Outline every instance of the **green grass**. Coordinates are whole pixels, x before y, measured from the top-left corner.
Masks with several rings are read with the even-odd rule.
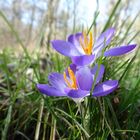
[[[5,49],[0,55],[0,132],[1,140],[13,139],[28,140],[32,139],[51,140],[55,139],[68,140],[85,140],[89,139],[94,140],[103,140],[110,139],[117,140],[132,139],[139,140],[140,136],[140,75],[140,69],[139,71],[140,61],[139,57],[140,55],[139,47],[136,52],[132,56],[101,59],[101,63],[105,64],[106,70],[103,80],[110,79],[115,79],[119,80],[119,88],[113,93],[105,97],[101,97],[96,99],[92,98],[90,102],[90,110],[86,110],[89,113],[85,113],[88,102],[88,97],[80,106],[80,112],[78,112],[78,107],[72,100],[65,97],[61,98],[49,97],[43,95],[38,92],[36,88],[36,83],[47,83],[47,77],[50,72],[63,72],[70,62],[68,59],[50,51],[44,58],[45,62],[43,61],[39,52],[35,52],[33,56],[31,57],[14,28],[9,22],[1,11],[0,15],[7,24],[13,34],[23,49],[23,56],[19,57],[16,56],[14,50],[10,49]],[[135,18],[126,28],[123,37],[121,38],[117,35],[115,36],[111,47],[118,44],[122,44],[132,27],[135,21]],[[113,19],[119,9],[120,0],[118,0],[111,13],[108,20],[104,26],[103,31],[116,22]],[[95,18],[89,29],[96,29],[96,18],[98,18],[98,14],[95,14]],[[132,42],[137,37],[134,33],[134,36],[128,39],[127,42]],[[30,74],[28,73],[29,69],[32,70]],[[88,121],[90,116],[90,122]]]

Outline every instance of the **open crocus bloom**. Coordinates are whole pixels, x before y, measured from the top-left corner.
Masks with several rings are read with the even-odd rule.
[[[66,96],[72,98],[74,101],[79,102],[85,97],[90,95],[90,91],[92,87],[93,83],[95,79],[95,75],[98,69],[98,67],[96,64],[91,70],[89,67],[85,66],[78,69],[74,64],[71,64],[70,67],[68,67],[64,73],[65,74],[56,73],[52,73],[48,76],[49,84],[37,84],[37,87],[40,92],[47,95],[48,96]],[[104,72],[104,67],[105,66],[101,65],[99,70],[98,75],[96,79],[95,86],[93,91],[92,96],[96,97],[100,96],[104,96],[110,93],[116,89],[118,85],[118,81],[116,80],[110,80],[100,83],[98,82],[102,79]]]
[[[101,55],[103,48],[105,48],[110,43],[112,38],[114,35],[114,28],[109,28],[99,36],[95,42],[94,42],[93,38],[92,33],[89,34],[89,38],[86,34],[87,33],[79,33],[73,34],[69,36],[67,41],[61,40],[56,40],[52,41],[52,45],[55,50],[64,55],[70,57],[73,63],[80,66],[87,65],[94,61],[95,59]],[[129,52],[135,48],[136,47],[135,43],[134,45],[129,45],[118,47],[112,48],[104,52],[104,56],[117,56],[122,55]]]

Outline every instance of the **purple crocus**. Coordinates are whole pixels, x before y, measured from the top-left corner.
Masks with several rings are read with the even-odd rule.
[[[72,64],[68,68],[64,73],[65,74],[56,73],[52,73],[48,76],[49,84],[37,84],[37,87],[40,92],[47,95],[48,96],[65,96],[71,98],[76,102],[80,102],[83,98],[90,95],[90,91],[92,87],[93,83],[95,79],[95,75],[97,71],[98,67],[96,64],[92,69],[86,66],[80,67],[82,68],[77,68],[76,65]],[[99,83],[101,80],[103,76],[104,72],[104,66],[102,65],[100,65],[100,67],[97,78],[96,79],[95,86],[92,95],[93,97],[104,96],[112,92],[116,89],[118,85],[118,81],[116,80],[110,80],[100,83]]]
[[[89,34],[89,38],[86,34],[87,33],[78,33],[69,35],[67,41],[61,40],[55,40],[51,42],[54,49],[63,55],[66,56],[70,57],[73,63],[80,66],[87,65],[94,61],[97,58],[101,55],[103,48],[105,48],[110,43],[115,31],[114,28],[109,28],[99,36],[95,42],[94,43],[92,33]],[[132,44],[134,45],[128,45],[112,48],[104,52],[104,56],[117,56],[122,55],[129,52],[135,48],[136,46],[136,44]]]

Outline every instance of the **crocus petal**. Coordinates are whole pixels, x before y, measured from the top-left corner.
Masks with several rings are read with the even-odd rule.
[[[117,56],[122,55],[131,51],[136,47],[136,44],[132,45],[130,45],[118,47],[112,48],[105,52],[104,55],[105,56]]]
[[[80,55],[82,56],[77,56],[71,57],[72,62],[76,65],[78,66],[82,66],[90,64],[94,59],[95,56],[93,55]]]
[[[97,97],[100,96],[104,96],[114,91],[118,86],[118,81],[116,80],[109,80],[104,82],[100,84],[99,84],[96,86],[95,87],[93,92],[93,96]]]
[[[74,75],[77,69],[77,66],[74,64],[70,64],[69,68],[70,66],[70,68],[74,73]],[[68,69],[67,67],[65,71],[67,76],[68,78],[69,76]]]
[[[70,66],[71,70],[75,73],[77,69],[77,66],[74,64],[70,64]]]
[[[83,98],[90,95],[89,91],[80,90],[80,89],[77,90],[66,88],[65,91],[67,93],[67,97],[68,96],[71,98]]]
[[[77,49],[76,49],[72,43],[61,40],[55,40],[51,42],[54,49],[60,53],[65,56],[71,57],[72,56],[76,56],[80,55],[80,54]]]
[[[50,75],[49,73],[48,79],[50,84],[57,89],[63,91],[66,86],[64,80],[63,75],[58,73],[51,73]]]
[[[77,33],[75,34],[71,34],[68,38],[68,42],[72,43],[77,49],[81,54],[84,54],[84,52],[79,42],[81,36],[82,38],[83,36],[83,34],[81,33]]]
[[[37,84],[37,87],[40,92],[48,96],[66,96],[66,93],[54,88],[55,87],[52,87],[46,84]]]
[[[91,88],[93,83],[93,78],[91,72],[89,68],[85,66],[86,67],[81,67],[76,73],[76,77],[78,85],[81,90],[85,90],[90,91]]]
[[[107,46],[109,44],[111,40],[114,35],[115,29],[114,28],[110,28],[108,29],[100,35],[96,42],[95,43],[93,50],[95,50],[99,48],[103,48]]]
[[[79,46],[80,44],[79,45],[79,40],[82,35],[82,33],[75,33],[77,34],[72,34],[68,36],[68,41],[75,45],[75,46]]]
[[[98,71],[98,75],[96,78],[96,85],[102,78],[104,73],[105,67],[104,69],[104,65],[101,64],[100,67],[99,71],[98,69],[98,66],[98,64],[96,64],[93,68],[92,70],[91,68],[91,74],[92,72],[94,79],[97,72],[97,69]]]

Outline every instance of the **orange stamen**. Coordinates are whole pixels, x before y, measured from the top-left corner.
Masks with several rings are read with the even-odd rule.
[[[70,81],[67,79],[66,72],[65,71],[63,76],[64,76],[64,79],[67,85],[68,85],[68,87],[73,88],[73,89],[77,89],[76,78],[73,71],[70,69],[70,67],[68,67],[68,73],[69,73]],[[71,81],[71,82],[70,82]]]
[[[66,76],[66,72],[65,71],[63,75],[64,79],[64,80],[68,86],[69,87],[71,87],[71,85]]]
[[[84,51],[85,51],[85,47],[82,40],[82,37],[80,37],[79,42]]]
[[[91,55],[93,46],[93,39],[92,32],[90,32],[90,34],[89,41],[85,32],[83,32],[83,39],[84,37],[83,41],[81,37],[80,36],[79,42],[81,46],[85,53],[85,54],[90,55]]]
[[[90,32],[90,37],[88,47],[88,54],[91,54],[93,46],[93,39],[92,32]]]
[[[83,32],[84,42],[86,47],[88,44],[88,39],[86,33],[87,32]]]

